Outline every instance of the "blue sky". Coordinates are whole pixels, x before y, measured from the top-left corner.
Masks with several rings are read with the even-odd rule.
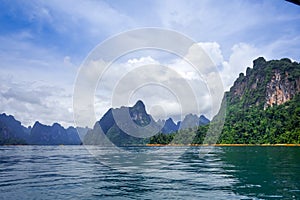
[[[14,115],[26,125],[31,125],[37,120],[47,124],[57,121],[66,126],[73,124],[72,105],[72,92],[77,72],[81,63],[93,48],[107,38],[127,30],[145,27],[158,27],[177,31],[186,35],[200,43],[219,67],[225,89],[228,89],[235,79],[239,72],[245,71],[246,67],[251,65],[252,59],[262,55],[269,59],[276,59],[287,57],[300,62],[300,7],[282,0],[275,0],[255,1],[251,0],[215,1],[208,0],[170,1],[114,1],[78,0],[50,1],[0,0],[0,74],[1,87],[0,102],[1,111]],[[110,105],[106,100],[100,98],[102,105],[99,111],[100,117]],[[154,55],[140,55],[134,59],[148,58],[156,60]]]

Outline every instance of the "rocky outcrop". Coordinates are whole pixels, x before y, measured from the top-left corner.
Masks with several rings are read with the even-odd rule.
[[[109,146],[116,145],[121,146],[136,145],[145,143],[145,139],[160,131],[162,127],[154,121],[154,120],[146,111],[144,103],[141,101],[137,101],[135,105],[131,107],[112,108],[108,110],[100,120],[96,122],[92,130],[88,131],[84,139],[84,144],[93,145]]]
[[[282,73],[280,70],[276,69],[277,70],[273,70],[273,75],[270,82],[267,84],[266,89],[266,101],[264,107],[265,110],[268,106],[279,105],[280,105],[290,100],[298,93],[299,93],[300,81],[300,77],[295,80],[293,80],[289,79],[290,75],[289,72]]]
[[[300,143],[300,126],[299,122],[300,106],[300,64],[289,59],[273,60],[267,61],[263,58],[259,58],[254,61],[252,69],[248,68],[245,75],[241,74],[234,83],[229,92],[226,93],[222,105],[221,110],[226,111],[225,120],[222,132],[218,139],[218,143],[235,144],[268,144],[285,143],[289,144],[296,143]],[[223,116],[222,113],[215,118]]]
[[[227,100],[229,104],[238,104],[245,108],[254,106],[258,106],[264,109],[270,106],[276,105],[280,105],[292,99],[295,95],[299,93],[300,89],[300,64],[296,62],[292,62],[286,58],[279,60],[275,60],[267,61],[261,57],[253,61],[253,67],[252,69],[248,67],[246,71],[246,76],[242,72],[238,78],[230,89],[230,91],[225,94]]]

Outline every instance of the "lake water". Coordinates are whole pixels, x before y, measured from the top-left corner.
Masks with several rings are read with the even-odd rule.
[[[258,199],[300,199],[300,147],[193,147],[189,148],[179,147],[137,147],[125,148],[118,152],[109,148],[105,149],[96,147],[72,146],[0,146],[0,199],[118,199]]]

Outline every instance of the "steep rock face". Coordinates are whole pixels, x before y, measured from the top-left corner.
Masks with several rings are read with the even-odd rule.
[[[151,116],[146,113],[145,106],[143,102],[141,101],[137,101],[135,105],[132,107],[127,107],[115,108],[117,109],[110,108],[97,123],[99,123],[100,126],[104,133],[106,134],[111,127],[115,124],[116,124],[115,118],[120,119],[121,117],[117,115],[125,115],[129,112],[131,119],[137,124],[141,126],[145,126],[149,124],[151,120]]]
[[[44,125],[39,122],[35,122],[31,130],[30,141],[31,144],[41,145],[45,145],[56,144],[54,145],[60,144],[55,141],[57,139],[55,139],[58,135],[55,136],[51,134],[51,126],[48,126]]]
[[[64,142],[65,144],[76,145],[82,144],[82,143],[81,139],[84,138],[80,135],[82,134],[86,134],[87,130],[88,129],[82,128],[75,128],[71,126],[64,130],[66,130],[66,140]]]
[[[299,123],[300,113],[300,64],[285,58],[280,60],[275,60],[267,61],[263,58],[259,58],[253,61],[253,69],[247,67],[246,75],[242,74],[236,80],[230,91],[225,93],[225,97],[223,101],[221,110],[226,111],[226,116],[224,126],[218,142],[223,143],[248,143],[252,144],[275,143],[300,143],[300,127]],[[217,115],[214,119],[222,119],[222,115]]]
[[[112,111],[114,110],[112,108],[108,110],[103,116],[100,120],[99,122],[98,122],[101,127],[103,131],[104,132],[106,133],[114,124],[115,123]]]
[[[225,93],[227,100],[229,104],[242,104],[242,107],[258,106],[265,109],[269,106],[280,105],[293,98],[300,90],[300,64],[296,62],[292,62],[288,59],[275,60],[267,61],[261,57],[253,61],[253,69],[248,67],[245,76],[242,72],[238,78],[230,89],[230,91]]]
[[[0,144],[24,144],[28,143],[29,135],[29,131],[26,127],[22,126],[20,121],[17,121],[14,117],[10,115],[7,115],[4,113],[0,115]]]
[[[136,103],[133,107],[129,107],[129,111],[130,115],[134,122],[140,126],[145,126],[149,124],[151,120],[153,120],[151,116],[148,114],[147,114],[144,103],[140,100],[136,102]]]
[[[109,109],[100,120],[101,121],[96,122],[92,130],[88,131],[84,139],[84,144],[99,145],[109,146],[113,144],[123,146],[141,144],[145,142],[146,135],[143,135],[145,131],[140,131],[139,127],[146,127],[151,133],[151,129],[153,129],[153,133],[157,132],[154,130],[160,130],[161,128],[146,111],[144,103],[141,101],[137,101],[133,107],[124,107],[112,109]]]
[[[241,100],[246,93],[248,88],[250,91],[254,91],[264,82],[265,78],[264,74],[257,71],[261,71],[257,69],[262,69],[265,64],[266,64],[266,60],[261,57],[253,61],[253,69],[252,69],[248,67],[246,71],[246,75],[245,77],[244,73],[240,73],[238,79],[236,80],[228,93],[230,96],[229,100],[232,102]]]
[[[298,93],[299,93],[300,82],[300,78],[298,77],[294,80],[288,78],[292,76],[288,72],[282,73],[280,70],[276,69],[272,71],[273,75],[270,82],[267,84],[266,93],[266,101],[264,106],[265,110],[268,106],[279,105],[280,105],[290,100]]]

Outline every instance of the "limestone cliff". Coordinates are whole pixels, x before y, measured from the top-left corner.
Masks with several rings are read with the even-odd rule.
[[[264,106],[265,110],[268,106],[279,105],[280,105],[292,99],[300,90],[300,79],[298,76],[294,81],[288,78],[292,76],[286,71],[282,74],[280,70],[277,69],[272,71],[273,75],[270,82],[267,84],[266,89],[266,101]]]
[[[248,68],[245,75],[241,73],[230,90],[226,94],[222,105],[227,105],[223,107],[226,112],[226,117],[222,132],[218,140],[219,143],[236,144],[280,144],[284,143],[291,144],[300,143],[300,64],[285,58],[280,60],[275,60],[267,61],[263,58],[258,58],[253,63],[253,68]]]
[[[245,76],[242,72],[239,77],[226,95],[229,104],[240,104],[244,107],[258,106],[265,109],[270,106],[276,105],[280,105],[290,100],[297,94],[300,92],[300,64],[292,61],[286,58],[279,60],[275,60],[267,61],[261,57],[253,61],[253,68],[247,68],[246,74]]]

